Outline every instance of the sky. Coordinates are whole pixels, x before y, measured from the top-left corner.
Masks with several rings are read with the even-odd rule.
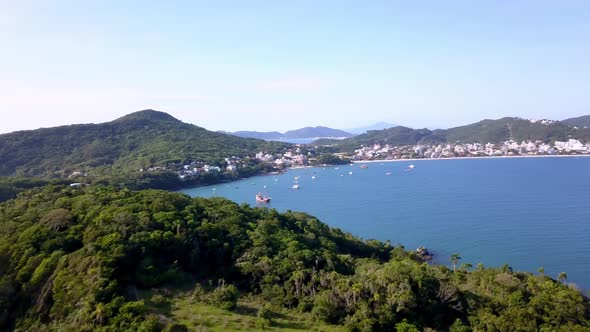
[[[0,0],[0,133],[66,124],[106,122],[141,109],[154,109],[166,112],[181,120],[214,130],[286,130],[319,125],[341,128],[350,128],[382,121],[419,128],[444,128],[507,116],[558,119],[590,114],[590,0],[480,0],[352,1],[342,0],[240,1],[92,1]]]

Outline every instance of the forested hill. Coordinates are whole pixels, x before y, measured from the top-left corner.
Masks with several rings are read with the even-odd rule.
[[[327,323],[330,330],[371,331],[589,331],[589,303],[574,286],[568,284],[564,273],[557,282],[546,275],[515,272],[508,265],[498,268],[460,264],[453,268],[425,263],[414,253],[376,241],[363,241],[325,225],[312,216],[295,212],[278,213],[274,210],[238,205],[222,198],[194,199],[178,193],[150,190],[137,192],[96,186],[80,189],[52,185],[23,192],[18,198],[0,204],[0,330],[35,331],[132,331],[245,330],[278,329],[323,331]],[[300,318],[284,323],[285,318],[295,316]]]
[[[288,144],[251,139],[247,139],[210,131],[200,127],[182,122],[165,113],[151,110],[145,110],[130,114],[111,122],[96,124],[83,124],[16,132],[0,135],[0,176],[29,176],[55,178],[66,177],[74,171],[83,172],[92,170],[96,173],[122,172],[163,165],[169,162],[191,160],[214,162],[230,156],[246,156],[261,151],[277,151]]]
[[[567,119],[560,121],[563,123],[570,126],[574,126],[582,128],[590,128],[590,115],[585,115],[587,116],[583,116],[572,118]]]
[[[353,149],[363,145],[375,144],[408,145],[440,143],[453,143],[457,142],[466,143],[498,143],[512,139],[518,142],[532,140],[539,140],[547,142],[567,140],[571,138],[579,139],[583,142],[590,141],[590,128],[576,128],[557,121],[534,121],[525,119],[508,117],[496,120],[485,120],[465,126],[456,127],[444,130],[415,129],[399,126],[383,130],[371,131],[361,135],[339,141],[330,141],[322,140],[315,143],[320,144],[333,144],[348,149]]]

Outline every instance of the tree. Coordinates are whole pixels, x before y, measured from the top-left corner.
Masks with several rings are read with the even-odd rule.
[[[462,259],[459,254],[460,253],[455,253],[450,256],[450,261],[452,262],[453,266],[453,270],[455,273],[456,269],[456,266],[461,259]]]
[[[462,265],[461,263],[460,270],[464,271],[468,271],[472,269],[473,267],[473,265],[469,263],[463,263]]]
[[[544,276],[545,271],[544,267],[539,267],[537,270],[540,276]]]
[[[563,282],[561,283],[567,284],[567,274],[564,272],[560,272],[562,273],[559,273],[558,277],[558,281]]]

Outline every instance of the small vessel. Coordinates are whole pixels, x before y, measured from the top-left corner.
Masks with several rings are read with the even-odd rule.
[[[314,179],[317,177],[313,176],[310,178]]]
[[[339,170],[339,167],[336,167],[333,169],[338,170]]]
[[[347,174],[352,175],[354,173],[351,171]]]
[[[259,203],[269,203],[271,200],[271,198],[267,196],[265,196],[260,193],[256,195],[256,202]]]
[[[388,176],[393,174],[391,173],[393,172],[386,172],[386,176],[387,174]]]
[[[410,169],[414,169],[415,167],[415,165],[411,164],[407,167]]]
[[[294,184],[292,187],[292,189],[296,189],[295,190],[299,189],[299,185],[298,184]]]
[[[359,167],[362,169],[366,169],[369,167],[365,164],[364,164]]]

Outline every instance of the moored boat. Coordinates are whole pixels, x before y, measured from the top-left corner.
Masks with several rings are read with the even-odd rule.
[[[265,196],[260,193],[256,195],[256,202],[259,203],[269,203],[271,200],[271,198],[267,196]]]

